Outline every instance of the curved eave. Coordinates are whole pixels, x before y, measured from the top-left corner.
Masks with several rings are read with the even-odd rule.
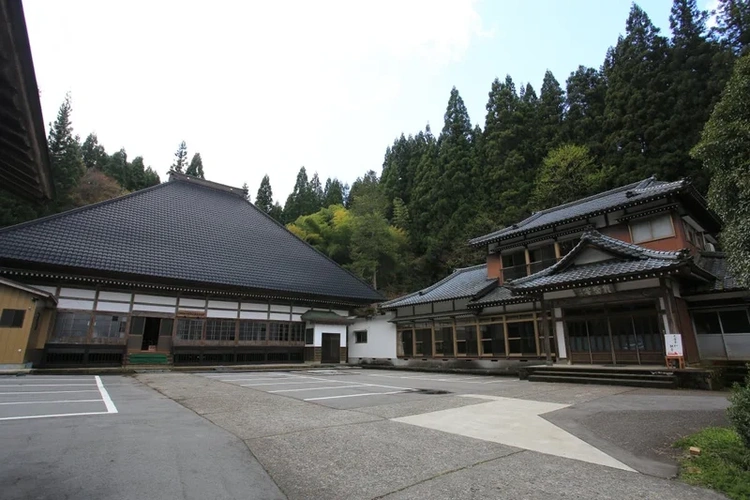
[[[479,238],[468,241],[469,246],[476,248],[486,245],[527,235],[548,229],[553,229],[558,226],[564,225],[624,209],[643,204],[672,195],[677,194],[686,188],[684,186],[677,189],[651,197],[640,199],[636,201],[617,205],[612,207],[582,214],[577,216],[563,219],[550,223],[524,230],[520,228],[511,233],[485,239]]]
[[[526,295],[577,288],[607,284],[611,284],[630,281],[678,274],[685,262],[680,262],[667,267],[652,271],[638,272],[630,273],[612,277],[605,277],[577,280],[559,284],[549,285],[536,287],[514,288],[510,285],[507,286],[512,289],[514,293]]]

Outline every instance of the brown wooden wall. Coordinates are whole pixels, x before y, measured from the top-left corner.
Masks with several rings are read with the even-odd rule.
[[[21,328],[0,327],[0,364],[21,364],[29,361],[36,362],[45,344],[54,314],[54,309],[46,307],[46,301],[22,290],[5,286],[0,286],[0,312],[4,309],[17,309],[26,311],[23,324]],[[32,330],[34,319],[39,312],[39,320],[36,325],[36,329]]]

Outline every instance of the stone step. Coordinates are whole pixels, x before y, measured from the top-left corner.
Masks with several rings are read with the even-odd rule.
[[[549,375],[541,375],[533,374],[528,377],[528,381],[539,382],[554,382],[588,384],[611,385],[633,387],[658,388],[672,389],[676,387],[676,379],[655,378],[651,380],[644,380],[606,377],[578,376],[561,374]]]

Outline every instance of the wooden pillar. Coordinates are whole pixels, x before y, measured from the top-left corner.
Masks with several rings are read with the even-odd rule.
[[[540,300],[542,313],[542,332],[544,343],[545,362],[547,366],[552,366],[552,361],[550,341],[549,322],[547,315],[546,304],[542,296]],[[556,246],[557,249],[557,243]]]
[[[556,240],[554,243],[555,258],[559,261],[561,258],[561,252],[559,243]]]
[[[530,254],[528,248],[529,247],[525,247],[524,250],[527,276],[531,274],[530,264],[531,264],[530,258]]]

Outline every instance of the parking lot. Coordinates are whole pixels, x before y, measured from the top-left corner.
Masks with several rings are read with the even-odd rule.
[[[116,408],[99,376],[23,376],[21,377],[0,377],[0,422],[5,421],[78,416],[101,415],[117,413]]]
[[[355,369],[192,373],[160,372],[95,377],[91,375],[2,377],[0,384],[0,438],[0,489],[3,500],[35,498],[161,499],[372,499],[539,498],[546,497],[704,500],[721,496],[669,479],[676,472],[671,444],[679,436],[709,425],[725,425],[726,395],[716,393],[641,389],[608,386],[534,383],[515,378]]]
[[[495,377],[399,372],[380,372],[356,370],[311,370],[302,372],[274,372],[205,374],[207,378],[269,393],[324,405],[333,408],[345,409],[380,405],[433,398],[437,395],[474,393],[483,394],[492,392],[492,387],[502,384],[511,384],[519,382],[511,377],[500,378]]]

